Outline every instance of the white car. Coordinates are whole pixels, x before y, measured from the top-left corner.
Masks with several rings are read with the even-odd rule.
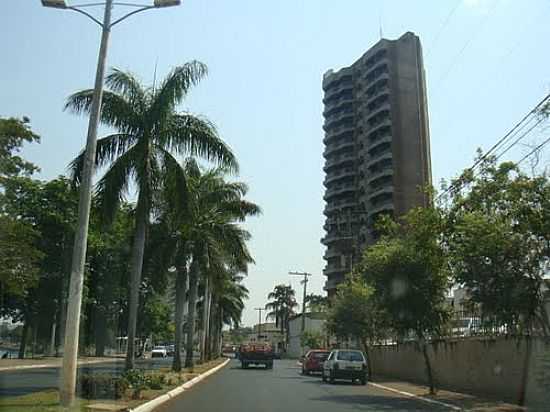
[[[364,354],[359,350],[337,349],[332,351],[323,366],[322,377],[323,382],[328,381],[333,384],[336,379],[349,379],[353,382],[357,380],[364,386],[367,382],[367,362]]]
[[[152,352],[151,357],[154,358],[160,357],[164,358],[168,356],[167,348],[164,346],[155,346],[152,350]]]

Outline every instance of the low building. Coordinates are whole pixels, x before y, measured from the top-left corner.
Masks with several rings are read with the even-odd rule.
[[[286,356],[293,358],[297,358],[303,355],[308,350],[313,348],[304,347],[303,349],[301,344],[302,330],[302,314],[298,314],[290,319],[289,324],[289,338]],[[317,332],[326,335],[325,327],[326,319],[326,313],[305,313],[305,331],[310,332]]]
[[[281,332],[280,327],[279,329],[275,323],[262,323],[253,326],[252,332],[248,334],[247,342],[253,343],[258,342],[269,343],[276,351],[280,351],[282,349],[284,341],[284,336]]]

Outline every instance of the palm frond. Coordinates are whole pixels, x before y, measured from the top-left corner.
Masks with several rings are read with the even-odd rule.
[[[194,156],[198,156],[216,164],[223,165],[233,172],[238,172],[238,162],[233,152],[223,141],[219,136],[213,124],[206,119],[189,114],[182,114],[178,115],[172,115],[167,121],[167,126],[158,137],[158,144],[177,154]]]

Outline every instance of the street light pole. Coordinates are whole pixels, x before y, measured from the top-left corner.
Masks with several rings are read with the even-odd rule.
[[[290,271],[288,275],[301,276],[304,278],[301,282],[304,286],[303,287],[303,291],[302,312],[302,316],[301,331],[303,335],[305,328],[306,305],[307,292],[307,289],[308,277],[313,275],[309,274],[311,273]]]
[[[154,0],[154,6],[148,6],[125,4],[137,9],[111,23],[111,14],[113,7],[113,0],[107,0],[103,3],[95,4],[84,4],[80,6],[68,6],[64,0],[42,0],[42,6],[74,11],[86,16],[102,27],[102,32],[91,107],[84,158],[83,170],[80,183],[78,211],[78,227],[75,237],[72,260],[64,341],[64,349],[61,381],[60,386],[60,401],[63,406],[69,406],[73,403],[75,395],[80,317],[88,232],[92,193],[92,179],[94,171],[97,141],[97,133],[99,124],[106,64],[108,45],[111,28],[128,17],[139,12],[155,8],[174,6],[181,4],[179,0]],[[103,21],[100,21],[79,7],[93,6],[104,5]]]
[[[103,91],[103,85],[110,29],[112,5],[113,0],[106,0],[105,6],[101,40],[89,121],[81,185],[79,192],[78,221],[78,226],[73,249],[65,333],[63,362],[60,392],[61,405],[68,406],[74,402],[76,381],[79,332],[86,251],[92,192],[92,178],[94,170],[97,141],[97,135]]]

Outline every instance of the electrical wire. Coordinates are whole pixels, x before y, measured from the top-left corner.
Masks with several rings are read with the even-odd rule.
[[[548,138],[536,147],[533,149],[527,154],[520,159],[516,164],[518,165],[520,164],[529,157],[531,156],[538,151],[548,144],[550,143],[550,137]]]

